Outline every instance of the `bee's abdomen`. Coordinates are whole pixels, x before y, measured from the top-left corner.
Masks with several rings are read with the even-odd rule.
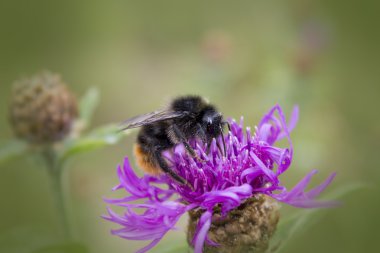
[[[141,145],[137,143],[134,147],[134,153],[136,158],[136,162],[139,167],[145,172],[152,175],[158,175],[164,172],[161,169],[158,165],[156,165],[155,161],[152,156],[153,154],[149,153],[151,152],[146,152],[141,146]]]

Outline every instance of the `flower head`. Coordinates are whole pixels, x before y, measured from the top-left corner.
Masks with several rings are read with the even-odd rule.
[[[59,75],[45,71],[29,78],[16,81],[13,85],[13,93],[11,98],[10,111],[10,120],[14,131],[17,136],[30,142],[39,144],[55,142],[63,139],[70,132],[73,122],[77,115],[77,106],[75,98],[67,88]]]
[[[150,244],[138,252],[145,252],[157,244],[168,231],[174,228],[177,221],[182,215],[190,210],[200,211],[192,242],[196,253],[202,252],[205,243],[215,246],[217,244],[209,238],[208,234],[212,221],[213,214],[217,212],[224,218],[232,210],[237,208],[247,201],[266,195],[281,202],[297,207],[329,207],[333,202],[322,202],[315,199],[328,185],[333,179],[335,174],[330,175],[324,183],[306,192],[305,190],[316,171],[312,171],[291,190],[287,190],[278,177],[290,167],[293,155],[293,149],[290,137],[290,131],[295,127],[298,117],[298,107],[294,108],[289,124],[287,124],[281,107],[276,105],[266,114],[252,133],[250,128],[243,129],[243,120],[239,123],[230,120],[230,131],[213,142],[208,153],[206,144],[199,140],[192,140],[191,144],[203,162],[189,155],[181,144],[170,150],[166,151],[164,155],[171,165],[173,170],[186,180],[191,186],[180,184],[164,174],[158,178],[146,174],[141,178],[137,177],[130,165],[127,157],[123,165],[118,167],[119,184],[113,190],[124,189],[128,194],[127,198],[106,200],[109,204],[125,207],[124,215],[118,215],[109,208],[108,213],[104,218],[120,225],[121,229],[113,230],[112,233],[126,239],[141,240],[151,240]],[[284,149],[273,145],[284,137],[287,141],[289,146]],[[225,154],[219,150],[217,144],[221,138],[225,139],[226,147]]]

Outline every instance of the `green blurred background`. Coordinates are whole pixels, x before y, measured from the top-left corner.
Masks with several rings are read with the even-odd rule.
[[[94,118],[94,126],[109,122],[119,122],[131,116],[157,109],[175,95],[193,93],[208,97],[226,115],[237,118],[244,114],[247,124],[253,126],[274,103],[282,104],[288,115],[294,104],[300,104],[300,122],[292,135],[295,146],[294,167],[282,177],[287,186],[291,186],[311,169],[318,168],[320,172],[313,181],[320,182],[332,171],[338,171],[338,176],[327,192],[357,182],[366,182],[370,188],[355,192],[343,198],[344,205],[340,208],[327,210],[323,218],[310,229],[292,239],[286,247],[284,252],[375,252],[378,247],[380,220],[380,200],[378,186],[380,175],[379,149],[380,129],[378,97],[380,93],[379,72],[379,5],[372,1],[305,1],[297,0],[275,1],[66,1],[8,1],[0,0],[0,138],[2,142],[13,137],[7,119],[7,109],[11,85],[14,80],[47,69],[59,73],[78,97],[93,85],[99,88],[102,100]],[[32,252],[46,245],[59,242],[62,233],[56,216],[46,170],[28,156],[0,165],[0,252]],[[131,155],[134,135],[128,137],[119,145],[96,151],[76,158],[64,175],[70,219],[75,229],[75,239],[86,245],[91,252],[132,252],[143,244],[120,239],[108,233],[113,226],[100,218],[106,209],[101,197],[116,196],[109,191],[117,182],[115,168],[125,155]],[[162,243],[183,240],[186,233],[181,230],[169,234]],[[293,213],[297,209],[285,207],[285,213]],[[185,228],[186,220],[182,219],[180,225]]]

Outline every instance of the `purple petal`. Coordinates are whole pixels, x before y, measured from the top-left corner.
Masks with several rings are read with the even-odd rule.
[[[331,174],[322,184],[314,188],[308,192],[304,192],[309,183],[313,175],[317,174],[317,170],[312,170],[309,174],[304,177],[291,191],[287,192],[285,188],[282,192],[277,194],[273,193],[269,195],[281,202],[297,207],[304,208],[328,207],[336,206],[338,203],[334,201],[320,201],[314,200],[331,182],[335,176],[335,173]]]
[[[257,157],[257,155],[252,152],[250,152],[250,155],[251,157],[258,166],[263,172],[266,175],[273,181],[276,182],[277,180],[277,178],[274,172],[267,168],[263,162]]]
[[[161,236],[160,238],[158,238],[154,240],[149,244],[143,248],[142,248],[135,252],[138,253],[143,253],[147,252],[152,248],[157,245],[162,238]]]
[[[311,190],[306,194],[308,198],[315,198],[320,195],[320,194],[332,181],[335,178],[336,174],[337,173],[332,173],[323,183],[316,187]]]
[[[209,229],[211,225],[211,221],[212,213],[211,211],[207,211],[203,213],[199,221],[194,238],[194,253],[202,253],[203,246]]]
[[[290,133],[294,129],[297,124],[299,116],[299,108],[296,104],[296,106],[294,106],[288,126],[288,130]],[[285,137],[286,137],[284,133],[283,133],[279,135],[278,140],[280,140]]]

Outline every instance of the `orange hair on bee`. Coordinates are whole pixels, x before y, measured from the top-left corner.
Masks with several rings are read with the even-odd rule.
[[[145,172],[152,175],[158,175],[163,173],[162,169],[158,166],[152,163],[152,160],[147,153],[144,152],[139,144],[135,144],[134,147],[134,154],[136,158],[136,162],[139,167]]]

